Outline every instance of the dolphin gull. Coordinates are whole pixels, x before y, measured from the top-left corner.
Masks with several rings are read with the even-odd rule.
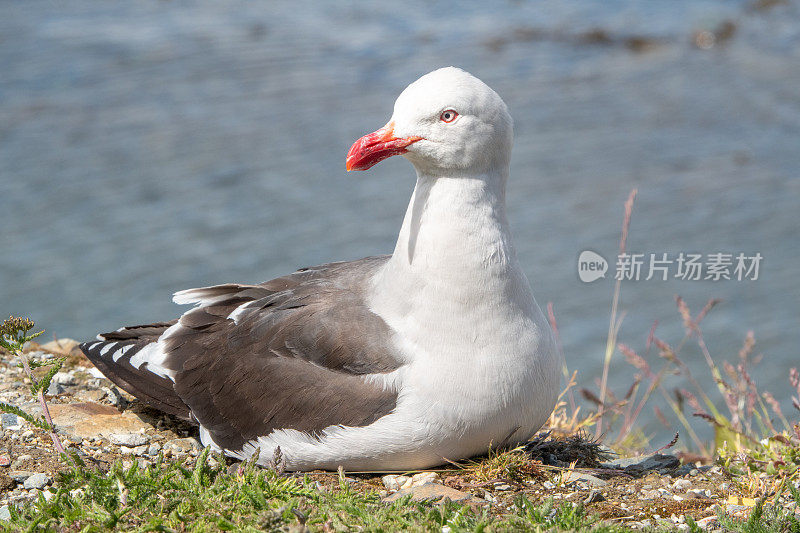
[[[287,469],[407,470],[424,468],[485,453],[489,447],[526,441],[545,423],[555,403],[560,385],[561,357],[513,248],[504,199],[513,139],[513,123],[503,99],[480,80],[456,67],[436,69],[408,86],[397,99],[389,123],[355,142],[346,157],[347,170],[365,170],[391,155],[403,155],[416,168],[417,182],[392,254],[307,268],[261,284],[227,284],[176,292],[174,302],[195,306],[172,322],[125,327],[80,346],[87,356],[115,384],[156,408],[199,425],[201,443],[234,458],[247,459],[259,451],[258,462],[267,464],[279,446]]]

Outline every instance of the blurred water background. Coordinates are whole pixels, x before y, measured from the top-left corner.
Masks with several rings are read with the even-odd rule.
[[[575,261],[582,250],[591,249],[611,258],[617,249],[624,200],[632,187],[639,187],[628,248],[640,252],[760,252],[764,257],[758,281],[644,281],[623,283],[621,307],[626,313],[619,339],[641,352],[654,320],[661,338],[677,344],[683,331],[673,297],[680,293],[697,312],[711,296],[724,299],[704,322],[707,342],[715,357],[734,359],[749,328],[765,358],[753,375],[789,407],[788,368],[800,363],[800,89],[800,6],[797,1],[673,0],[668,2],[568,1],[348,3],[286,2],[29,1],[0,3],[0,313],[30,315],[49,335],[87,339],[122,325],[174,318],[181,310],[169,300],[175,290],[230,281],[260,282],[304,266],[391,252],[414,181],[411,166],[400,157],[385,161],[367,173],[345,174],[343,158],[353,139],[386,123],[398,92],[419,76],[437,67],[455,64],[477,75],[504,96],[517,125],[508,204],[518,251],[541,307],[553,302],[566,357],[584,385],[591,386],[600,373],[610,310],[612,278],[585,284],[578,279]],[[634,370],[617,355],[610,378],[615,389],[627,388]],[[705,363],[689,344],[685,360],[701,375]],[[655,420],[647,428],[658,436],[662,431]]]

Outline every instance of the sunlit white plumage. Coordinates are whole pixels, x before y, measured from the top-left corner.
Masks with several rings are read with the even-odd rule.
[[[348,168],[365,169],[389,155],[401,153],[413,164],[418,178],[392,256],[344,264],[329,275],[325,265],[313,281],[358,295],[352,309],[380,322],[359,340],[326,322],[320,331],[333,333],[323,340],[343,344],[365,342],[384,359],[344,366],[368,389],[361,394],[342,386],[317,401],[368,402],[358,395],[371,395],[387,409],[374,418],[358,424],[331,423],[317,431],[299,429],[301,412],[288,398],[282,425],[267,424],[270,431],[252,436],[232,450],[228,433],[219,428],[233,415],[217,416],[201,400],[191,403],[192,394],[181,382],[181,370],[193,356],[181,354],[177,340],[222,326],[255,335],[277,319],[268,304],[282,289],[270,281],[270,293],[241,296],[262,290],[259,286],[232,286],[184,291],[174,299],[199,306],[148,344],[149,352],[139,352],[137,364],[151,358],[154,373],[170,381],[200,426],[202,442],[241,459],[260,449],[260,462],[268,462],[279,445],[288,469],[331,468],[401,470],[427,467],[485,452],[491,446],[525,441],[543,425],[552,410],[559,388],[561,361],[549,327],[534,298],[514,250],[505,209],[505,193],[513,136],[513,122],[502,99],[479,79],[450,66],[425,75],[401,92],[388,125],[355,145],[348,157]],[[198,310],[215,309],[230,305],[218,322],[198,316]],[[317,314],[297,318],[296,327],[313,329]],[[296,394],[312,394],[310,385]],[[299,341],[280,344],[295,349]],[[255,402],[270,402],[269,393]],[[324,360],[331,369],[340,363]],[[227,351],[218,357],[232,357]]]

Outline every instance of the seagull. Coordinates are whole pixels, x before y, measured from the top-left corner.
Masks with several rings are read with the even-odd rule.
[[[176,292],[174,303],[195,305],[175,321],[120,328],[80,347],[96,367],[115,384],[155,408],[198,425],[202,444],[228,456],[269,466],[277,449],[286,470],[408,471],[484,454],[491,448],[527,442],[548,419],[559,393],[562,359],[548,323],[537,304],[515,252],[506,213],[505,197],[513,139],[513,121],[502,98],[482,81],[461,69],[447,66],[422,76],[400,93],[388,124],[356,141],[346,156],[346,170],[366,170],[389,156],[403,155],[416,169],[416,184],[392,254],[311,267],[256,285],[233,283]]]

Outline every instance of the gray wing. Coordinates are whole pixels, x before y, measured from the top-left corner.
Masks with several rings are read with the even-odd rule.
[[[365,380],[364,375],[388,373],[403,365],[391,349],[391,330],[382,319],[369,310],[364,300],[366,283],[388,257],[383,256],[304,269],[259,285],[231,284],[185,291],[175,297],[181,303],[195,302],[199,306],[186,313],[160,337],[160,345],[165,354],[161,364],[174,381],[174,393],[220,447],[238,451],[246,442],[279,429],[293,429],[316,435],[330,425],[361,426],[369,424],[391,412],[395,408],[397,393]],[[125,332],[127,328],[106,337],[109,341]],[[99,352],[103,347],[94,346],[86,355]],[[99,368],[107,374],[109,357],[104,357],[105,367]],[[116,360],[124,366],[128,353]],[[164,376],[157,381],[162,391]],[[175,404],[161,399],[161,404]]]

